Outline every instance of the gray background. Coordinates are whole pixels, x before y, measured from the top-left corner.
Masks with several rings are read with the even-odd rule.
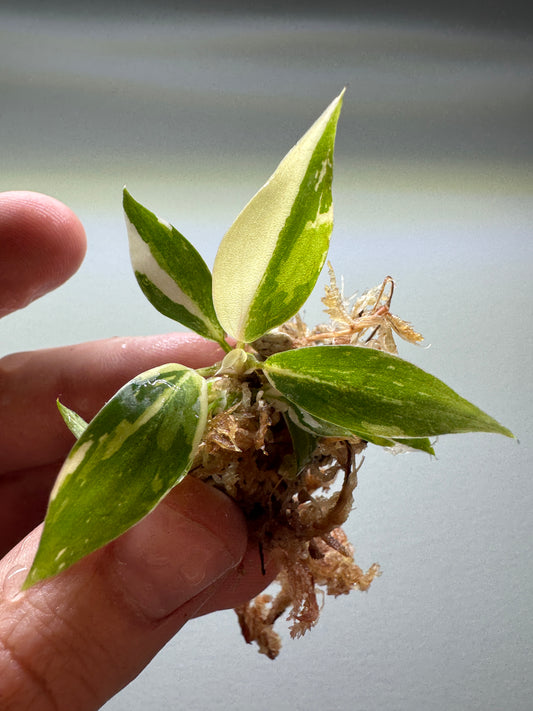
[[[415,3],[395,4],[395,13],[336,8],[334,1],[321,13],[308,4],[259,3],[245,13],[238,3],[144,3],[132,2],[108,12],[103,2],[81,8],[43,3],[17,10],[4,3],[0,12],[0,189],[38,189],[69,203],[86,225],[90,249],[81,270],[68,284],[0,324],[0,353],[112,336],[163,332],[174,327],[145,301],[130,272],[120,202],[124,182],[135,196],[183,231],[211,264],[222,233],[290,147],[345,84],[348,88],[338,130],[334,189],[337,220],[329,258],[344,277],[347,293],[375,286],[388,273],[398,281],[392,310],[413,322],[431,344],[430,349],[401,345],[401,355],[436,375],[512,429],[521,443],[483,434],[440,438],[435,461],[423,455],[393,456],[371,447],[360,475],[355,508],[347,527],[363,568],[378,560],[384,572],[368,592],[327,600],[319,625],[300,641],[286,639],[280,658],[272,663],[242,642],[232,611],[191,622],[126,690],[105,705],[107,711],[159,708],[277,710],[525,710],[531,708],[533,656],[531,518],[533,491],[527,459],[531,440],[531,337],[533,48],[530,22],[521,6],[465,3],[461,10],[420,11]],[[305,309],[309,322],[321,320],[319,290]]]

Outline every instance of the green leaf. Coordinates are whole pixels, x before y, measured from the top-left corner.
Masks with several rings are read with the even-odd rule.
[[[186,475],[205,428],[207,408],[207,389],[205,380],[194,371],[181,365],[169,364],[141,374],[121,388],[94,418],[73,447],[62,468],[52,491],[39,548],[24,587],[62,571],[83,557],[119,536],[151,511],[170,489]]]
[[[77,440],[83,433],[89,424],[75,412],[64,405],[57,399],[57,406],[62,417],[65,423]]]
[[[224,329],[239,342],[252,342],[293,316],[303,304],[313,289],[327,254],[333,223],[331,184],[336,126],[342,103],[343,91],[331,104],[282,161],[272,176],[244,208],[222,240],[215,261],[213,272],[213,297],[217,315]]]
[[[228,351],[228,347],[224,340],[224,333],[215,314],[212,297],[212,279],[210,271],[201,256],[188,240],[171,225],[160,219],[153,213],[139,203],[124,188],[123,203],[129,240],[131,261],[138,283],[148,299],[160,312],[205,337],[219,343]]]
[[[441,381],[417,367],[395,356],[373,349],[350,346],[318,346],[283,352],[269,357],[263,365],[266,375],[274,387],[289,400],[313,416],[347,429],[364,439],[383,438],[401,441],[430,437],[442,434],[477,431],[492,432],[512,437],[512,433],[478,408],[461,397]]]
[[[319,437],[300,427],[286,414],[284,414],[285,421],[291,437],[296,463],[296,468],[294,472],[294,476],[298,475],[306,465],[310,463],[314,452],[318,443]]]
[[[286,415],[286,419],[296,425],[301,429],[313,434],[315,437],[348,437],[356,433],[345,428],[339,426],[312,416],[311,414],[299,408],[293,403],[289,405]],[[373,436],[366,432],[365,434],[357,433],[363,439],[375,445],[390,448],[397,448],[399,444],[406,448],[421,450],[430,454],[435,454],[429,438],[418,438],[406,439],[399,441],[382,437]],[[278,400],[288,403],[286,399],[278,397]]]

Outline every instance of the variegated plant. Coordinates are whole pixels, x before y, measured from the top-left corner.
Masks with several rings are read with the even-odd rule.
[[[359,451],[367,442],[395,449],[418,449],[433,454],[432,437],[448,433],[483,431],[512,436],[511,432],[437,379],[395,355],[392,331],[413,341],[421,339],[408,325],[390,314],[385,289],[391,278],[348,311],[333,278],[325,299],[333,325],[309,331],[296,315],[312,291],[326,258],[333,221],[331,184],[336,127],[344,92],[340,93],[280,164],[272,176],[240,213],[220,244],[212,274],[195,248],[175,228],[146,209],[124,189],[124,204],[133,268],[142,291],[160,312],[220,345],[227,355],[215,366],[197,371],[171,363],[139,375],[119,391],[88,424],[62,404],[63,418],[78,439],[67,458],[52,492],[41,542],[25,586],[54,575],[115,538],[145,516],[188,472],[196,473],[210,451],[213,427],[240,413],[253,402],[269,412],[270,440],[288,433],[291,446],[276,475],[282,477],[294,503],[319,447],[323,459],[328,445],[339,461],[338,442],[346,442],[349,453],[357,441]],[[226,429],[217,441],[225,457],[243,451],[244,445]],[[254,445],[259,453],[269,445],[263,431],[263,442]],[[292,520],[286,513],[283,525],[287,528]],[[294,516],[295,504],[286,504]]]

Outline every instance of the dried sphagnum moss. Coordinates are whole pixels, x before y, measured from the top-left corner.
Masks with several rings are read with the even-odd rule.
[[[279,567],[277,595],[262,594],[236,610],[243,635],[247,642],[256,642],[260,651],[273,659],[279,652],[282,642],[272,626],[286,611],[292,637],[299,637],[317,623],[323,596],[346,594],[355,589],[366,590],[380,571],[376,563],[365,572],[354,562],[354,551],[341,527],[351,512],[359,465],[356,460],[366,446],[366,441],[354,436],[347,439],[329,437],[319,439],[310,462],[298,473],[291,439],[280,405],[264,398],[270,387],[263,375],[255,371],[248,375],[222,374],[212,382],[210,416],[207,429],[190,474],[223,490],[234,499],[246,515],[252,536],[263,553],[273,556]],[[407,323],[389,312],[394,283],[390,277],[350,305],[344,300],[330,266],[330,281],[323,299],[331,323],[309,330],[299,315],[253,345],[259,357],[266,357],[273,352],[317,344],[347,344],[362,345],[396,353],[393,332],[416,344],[423,338]]]

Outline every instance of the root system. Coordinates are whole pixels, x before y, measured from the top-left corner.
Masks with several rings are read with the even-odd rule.
[[[245,641],[258,643],[259,651],[273,659],[279,653],[281,642],[273,624],[286,613],[292,637],[299,637],[317,623],[324,596],[346,594],[355,589],[367,590],[380,570],[376,563],[365,572],[354,562],[354,551],[342,528],[353,506],[353,495],[367,442],[355,436],[348,439],[326,437],[319,439],[310,461],[298,471],[291,438],[281,407],[264,395],[269,386],[263,376],[256,371],[246,376],[222,374],[211,381],[211,412],[207,430],[190,474],[224,491],[236,501],[246,515],[252,536],[261,551],[274,557],[279,566],[276,594],[264,593],[235,610]],[[408,324],[389,312],[394,283],[390,277],[355,302],[351,310],[343,298],[330,267],[330,282],[323,300],[332,323],[310,330],[298,316],[253,345],[257,356],[265,357],[274,352],[316,344],[352,343],[396,353],[393,332],[414,343],[423,339]]]

